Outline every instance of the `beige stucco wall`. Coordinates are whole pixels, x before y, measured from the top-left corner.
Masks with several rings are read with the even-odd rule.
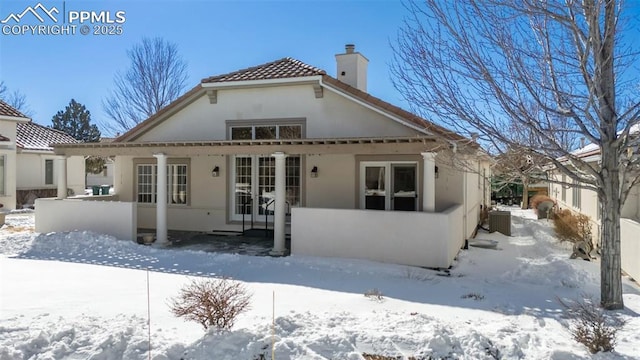
[[[356,203],[358,194],[356,194],[356,175],[357,167],[354,155],[347,154],[345,155],[313,155],[307,156],[306,163],[306,168],[303,174],[306,179],[306,200],[304,205],[307,207],[320,208],[353,209]],[[314,166],[318,166],[319,172],[318,177],[312,179],[309,175]]]
[[[49,153],[22,152],[17,154],[17,167],[16,171],[17,183],[17,189],[33,189],[56,188],[58,181],[58,170],[57,157]],[[80,156],[67,157],[67,184],[68,188],[73,190],[75,194],[84,194],[85,182],[85,165],[84,158]],[[45,185],[45,160],[53,160],[53,184]]]
[[[208,97],[204,95],[140,137],[138,141],[214,140],[227,140],[226,120],[299,119],[306,119],[306,138],[313,138],[395,136],[408,136],[416,134],[415,131],[329,90],[325,89],[323,98],[315,98],[313,88],[310,84],[266,88],[248,89],[218,90],[217,104],[211,104]]]
[[[96,185],[96,186],[103,185],[113,185],[113,180],[114,162],[108,160],[105,165],[106,167],[105,171],[98,174],[87,173],[86,178],[86,186],[89,187]],[[106,170],[106,175],[104,174]]]
[[[5,186],[0,193],[0,204],[3,204],[2,210],[10,210],[15,209],[16,201],[16,146],[15,142],[16,136],[16,122],[14,121],[0,120],[0,134],[10,139],[8,142],[2,142],[2,147],[0,147],[0,156],[5,156]]]

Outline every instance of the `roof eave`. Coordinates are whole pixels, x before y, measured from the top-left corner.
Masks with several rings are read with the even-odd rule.
[[[286,78],[266,79],[254,80],[232,81],[210,82],[201,82],[201,87],[208,89],[225,89],[244,88],[249,87],[253,88],[258,87],[267,87],[281,85],[296,85],[315,84],[320,82],[322,78],[322,75],[315,75],[311,76],[297,77]]]
[[[31,119],[27,117],[20,117],[4,115],[0,115],[0,120],[14,121],[19,122],[27,122],[31,121]]]

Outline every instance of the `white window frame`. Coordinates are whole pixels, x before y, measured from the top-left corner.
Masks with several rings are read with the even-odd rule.
[[[1,155],[0,156],[0,196],[4,196],[7,195],[6,192],[6,172],[7,156],[3,154]]]
[[[189,164],[185,163],[172,163],[167,165],[167,204],[177,206],[188,206],[190,202],[189,179]],[[135,186],[136,192],[135,196],[137,204],[156,204],[157,200],[157,164],[149,163],[136,163]],[[151,195],[151,201],[140,201],[140,190],[139,176],[141,167],[151,167],[152,171],[150,184],[151,188],[151,193],[143,193],[146,195]],[[181,189],[174,193],[175,189],[181,184],[176,184],[177,171],[178,167],[184,167],[184,172],[183,176],[187,179],[184,185],[184,195],[180,194]]]
[[[422,195],[419,190],[421,178],[419,162],[413,161],[361,161],[360,164],[359,186],[358,190],[359,194],[359,205],[360,209],[365,209],[366,205],[366,196],[365,192],[366,186],[366,176],[365,171],[366,167],[385,167],[385,211],[391,211],[391,191],[393,191],[391,178],[393,165],[415,165],[416,171],[416,192],[420,195],[416,199],[416,211],[418,211],[420,202],[422,198]]]
[[[43,167],[44,183],[46,185],[56,185],[56,168],[54,159],[44,159]],[[50,162],[51,164],[51,182],[47,182],[47,163]]]
[[[576,209],[581,209],[581,188],[577,186],[577,182],[574,181],[574,185],[572,188],[572,207]]]

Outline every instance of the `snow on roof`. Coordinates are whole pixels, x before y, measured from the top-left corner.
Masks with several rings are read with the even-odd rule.
[[[29,122],[17,123],[17,128],[16,143],[18,147],[27,150],[36,150],[51,151],[54,149],[49,145],[55,143],[78,143],[79,141],[67,134],[61,131],[43,126],[31,121]]]

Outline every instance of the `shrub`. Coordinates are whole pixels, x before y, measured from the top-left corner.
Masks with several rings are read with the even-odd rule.
[[[581,214],[574,214],[569,210],[565,209],[556,211],[553,216],[554,226],[555,233],[561,241],[569,241],[574,243],[584,241],[593,249],[591,226],[590,218],[588,216]]]
[[[227,278],[220,278],[218,279],[195,280],[181,289],[179,295],[171,300],[170,307],[173,314],[178,317],[182,317],[189,321],[194,321],[200,323],[206,330],[210,327],[214,327],[219,330],[228,330],[232,328],[238,315],[249,309],[250,301],[250,295],[244,285],[237,281]]]
[[[546,195],[540,194],[531,197],[530,201],[529,199],[529,205],[531,209],[537,210],[539,204],[545,201],[550,201],[554,203],[555,205],[555,201],[553,199]]]
[[[364,296],[370,299],[380,301],[384,300],[382,292],[376,288],[368,290],[364,294]]]
[[[574,322],[570,328],[570,332],[573,338],[579,343],[585,345],[592,354],[599,352],[609,352],[613,351],[616,344],[616,336],[618,331],[624,326],[625,322],[621,319],[614,315],[610,315],[603,309],[594,302],[592,298],[586,298],[585,300],[581,300],[565,302],[560,299],[557,300],[567,309],[568,317]]]

